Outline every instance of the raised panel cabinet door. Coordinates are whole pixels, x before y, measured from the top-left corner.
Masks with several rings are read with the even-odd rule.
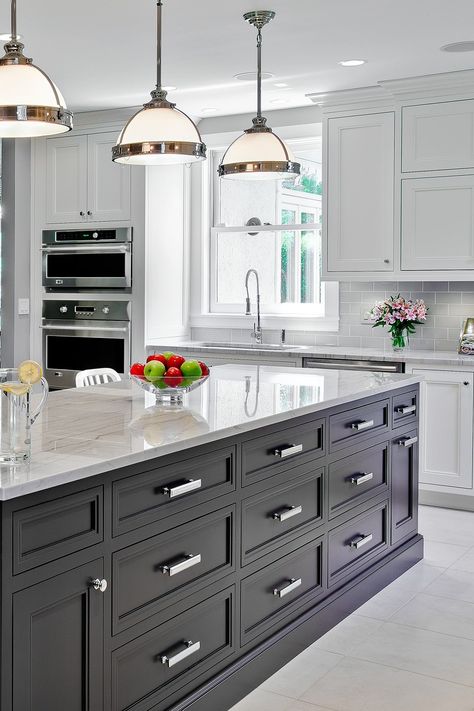
[[[75,223],[84,221],[87,211],[87,136],[73,136],[46,140],[46,222],[52,224]]]
[[[116,143],[118,135],[114,132],[97,134],[88,136],[88,197],[87,216],[89,221],[97,222],[106,221],[129,221],[131,214],[131,170],[129,166],[119,164],[112,162],[112,148]]]
[[[327,232],[328,272],[361,272],[372,271],[389,272],[393,270],[394,235],[394,112],[328,119],[327,188]]]
[[[402,172],[469,168],[474,167],[474,100],[463,100],[406,107],[402,108]]]
[[[420,455],[420,483],[436,485],[458,489],[471,489],[473,484],[473,410],[474,406],[473,373],[419,369],[412,372],[425,376],[421,386],[421,409],[420,430],[421,434]]]
[[[402,181],[402,270],[465,270],[474,269],[474,175],[408,179]]]
[[[102,677],[103,653],[103,615],[104,593],[91,587],[90,580],[103,577],[103,560],[99,559],[14,594],[13,601],[13,711],[103,711]]]
[[[395,544],[417,531],[418,517],[418,430],[414,429],[392,440],[391,457],[391,487],[392,491],[391,504],[391,544]]]

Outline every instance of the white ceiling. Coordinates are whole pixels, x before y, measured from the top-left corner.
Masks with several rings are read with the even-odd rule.
[[[264,83],[264,106],[265,110],[310,105],[306,93],[372,85],[379,80],[474,68],[474,53],[452,54],[440,52],[440,45],[474,38],[474,0],[280,0],[254,3],[250,0],[164,0],[164,83],[179,87],[169,96],[193,116],[204,116],[202,108],[215,107],[217,115],[253,111],[255,84],[232,79],[234,74],[255,69],[255,30],[242,21],[243,12],[268,6],[277,12],[276,18],[264,32],[264,69],[276,75]],[[77,111],[132,106],[144,103],[154,85],[155,39],[155,0],[18,0],[19,31],[24,37],[27,52],[58,84],[71,108]],[[9,0],[2,0],[0,10],[0,33],[9,29]],[[342,68],[337,61],[348,58],[364,58],[369,63],[359,68]],[[290,88],[281,90],[273,85],[277,82],[287,82]]]

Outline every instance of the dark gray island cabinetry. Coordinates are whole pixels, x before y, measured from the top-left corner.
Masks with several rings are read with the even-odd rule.
[[[417,531],[417,415],[413,408],[404,416],[401,409],[418,401],[418,383],[405,376],[388,376],[387,380],[343,403],[292,407],[291,411],[234,431],[176,446],[174,452],[163,454],[148,448],[146,459],[45,488],[12,497],[7,493],[1,503],[2,533],[1,608],[1,711],[225,711],[308,645],[423,557],[423,540]],[[128,390],[122,406],[136,408],[138,394]]]

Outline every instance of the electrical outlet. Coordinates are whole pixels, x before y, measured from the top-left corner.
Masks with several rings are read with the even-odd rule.
[[[18,301],[18,315],[29,315],[30,311],[30,302],[28,298],[19,298]]]
[[[361,324],[366,325],[373,325],[373,321],[371,315],[371,307],[366,305],[362,305],[361,307],[360,314],[360,320]]]

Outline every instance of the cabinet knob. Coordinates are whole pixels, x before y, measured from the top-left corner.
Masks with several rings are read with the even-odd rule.
[[[87,213],[88,216],[92,216],[92,211],[88,210]]]
[[[85,212],[84,211],[80,211],[80,216],[83,217],[85,216]]]
[[[94,590],[99,591],[103,593],[106,591],[107,587],[108,584],[106,579],[99,579],[98,578],[90,580],[90,585]]]
[[[389,259],[385,259],[383,260],[385,264],[389,264],[390,262],[390,260]]]
[[[470,384],[469,381],[464,381],[463,385],[464,384],[466,386],[468,386]]]

